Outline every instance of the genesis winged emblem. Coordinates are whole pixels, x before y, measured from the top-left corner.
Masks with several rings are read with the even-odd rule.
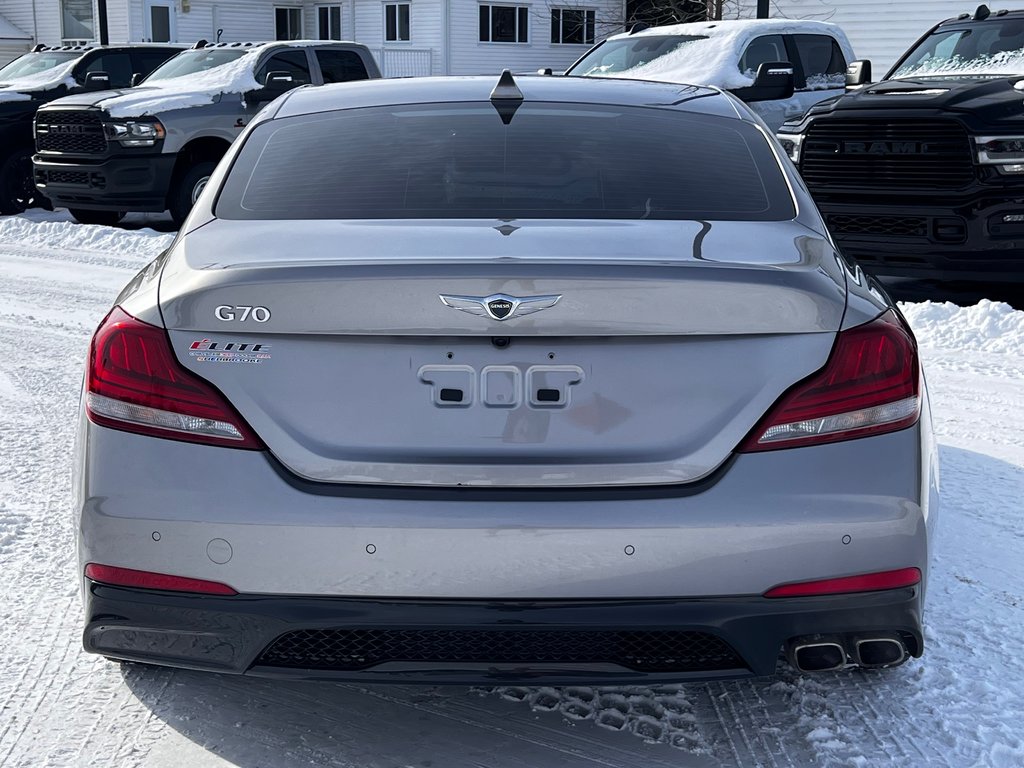
[[[561,299],[561,295],[551,295],[516,297],[503,294],[495,294],[484,297],[449,295],[440,294],[439,297],[442,303],[449,307],[478,316],[489,317],[494,320],[503,321],[513,317],[519,317],[535,313],[553,306]]]

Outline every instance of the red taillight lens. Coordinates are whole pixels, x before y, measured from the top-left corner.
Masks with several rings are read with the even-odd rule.
[[[739,448],[742,453],[834,442],[903,429],[917,421],[921,409],[919,363],[914,338],[891,309],[872,322],[840,332],[826,366],[785,393]]]
[[[236,595],[237,591],[226,585],[218,582],[143,571],[99,564],[89,562],[85,569],[85,576],[91,580],[110,585],[183,592],[222,595]]]
[[[837,578],[787,584],[778,586],[768,590],[763,597],[772,598],[810,596],[864,592],[900,588],[916,585],[921,582],[921,571],[913,567],[889,571]]]
[[[103,321],[93,337],[86,377],[86,408],[90,419],[97,424],[140,434],[199,443],[257,450],[264,449],[263,444],[241,417],[212,385],[183,368],[174,356],[166,331],[138,320],[116,307]]]

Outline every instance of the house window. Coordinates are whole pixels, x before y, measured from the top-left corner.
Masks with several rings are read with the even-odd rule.
[[[93,0],[61,0],[62,40],[67,42],[78,41],[90,42],[95,40],[93,8]]]
[[[594,10],[572,9],[560,9],[556,8],[551,10],[551,43],[559,44],[593,45],[595,36],[595,20],[596,14]]]
[[[318,18],[318,38],[324,40],[342,40],[342,10],[340,5],[332,5],[330,6],[318,6],[317,10]]]
[[[276,40],[296,40],[302,38],[302,13],[300,8],[283,8],[279,7],[275,9],[275,18]]]
[[[410,5],[407,3],[385,4],[385,40],[389,42],[410,41]]]
[[[528,43],[528,21],[529,7],[520,6],[480,5],[480,42]]]

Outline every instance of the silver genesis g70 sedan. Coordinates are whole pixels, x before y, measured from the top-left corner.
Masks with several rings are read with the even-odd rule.
[[[772,674],[782,653],[801,671],[894,666],[923,653],[922,606],[938,497],[938,471],[927,394],[914,338],[900,312],[860,269],[837,252],[807,191],[773,137],[741,102],[715,89],[654,83],[505,75],[496,77],[384,80],[292,91],[254,118],[224,158],[172,246],[129,283],[95,333],[87,362],[75,478],[87,650],[112,658],[239,674],[371,681],[629,683]]]

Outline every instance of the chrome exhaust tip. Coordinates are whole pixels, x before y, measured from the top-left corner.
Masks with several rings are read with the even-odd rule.
[[[898,666],[906,661],[909,657],[905,644],[902,640],[894,636],[885,636],[881,637],[865,637],[856,639],[854,643],[855,656],[858,664],[864,668],[886,668]]]
[[[837,639],[823,638],[802,638],[790,642],[788,655],[791,665],[803,672],[825,672],[838,670],[847,666],[847,656],[843,644]]]

